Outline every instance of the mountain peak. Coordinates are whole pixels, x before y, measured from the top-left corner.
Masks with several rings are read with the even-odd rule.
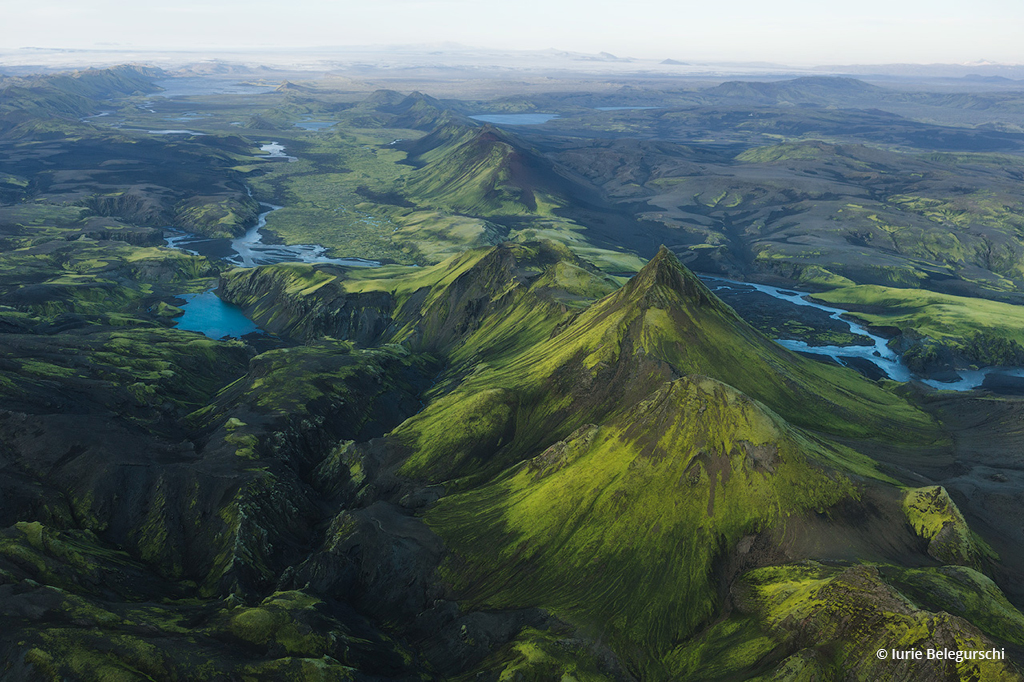
[[[724,310],[729,309],[692,272],[681,263],[672,251],[662,244],[657,253],[622,289],[622,295],[630,299],[641,301],[647,307],[666,307],[670,305],[671,293],[675,293],[679,297],[700,307],[712,307]]]
[[[503,144],[518,150],[523,150],[523,145],[508,133],[497,127],[488,123],[481,127],[475,136],[471,141],[477,144],[492,144],[496,143]]]
[[[297,84],[288,80],[284,80],[276,89],[277,92],[314,92],[316,88]]]
[[[396,105],[406,97],[395,90],[385,89],[378,89],[363,100],[362,104],[368,107],[391,106]]]

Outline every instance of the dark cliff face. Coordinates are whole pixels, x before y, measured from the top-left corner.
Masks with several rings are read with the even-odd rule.
[[[222,277],[218,292],[224,299],[236,304],[265,330],[296,340],[316,339],[326,336],[355,342],[367,346],[376,344],[391,324],[395,305],[393,297],[383,291],[360,294],[347,294],[331,274],[325,274],[316,291],[294,290],[296,266],[290,265],[285,268],[256,268],[247,270],[233,271]],[[310,267],[303,274],[318,272]],[[324,269],[319,272],[329,273],[331,269]]]

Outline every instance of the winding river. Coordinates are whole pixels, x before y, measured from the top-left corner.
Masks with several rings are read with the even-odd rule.
[[[804,341],[788,339],[776,339],[777,343],[791,350],[808,354],[826,356],[845,366],[854,360],[867,361],[876,367],[881,374],[893,380],[902,382],[915,380],[938,389],[963,391],[981,388],[985,383],[994,384],[1012,378],[1024,378],[1024,368],[1006,367],[988,367],[975,370],[956,370],[959,380],[943,381],[916,376],[900,360],[899,356],[888,347],[886,339],[871,332],[869,328],[845,317],[850,312],[811,300],[808,294],[774,286],[734,281],[702,274],[701,278],[709,288],[722,296],[731,291],[759,292],[794,306],[807,306],[826,313],[830,318],[848,326],[850,333],[869,338],[871,345],[851,345],[845,346],[823,345],[811,345]],[[994,381],[987,381],[991,376]]]
[[[380,262],[358,258],[331,258],[324,255],[328,249],[322,246],[313,244],[281,245],[264,243],[261,231],[266,225],[268,214],[284,207],[260,202],[260,207],[267,209],[258,214],[257,221],[243,236],[235,238],[210,238],[183,232],[176,232],[164,238],[167,246],[197,255],[221,259],[240,267],[251,267],[288,262],[317,263],[330,263],[350,267],[378,267]]]

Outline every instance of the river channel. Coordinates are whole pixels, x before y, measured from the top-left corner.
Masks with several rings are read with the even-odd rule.
[[[358,258],[331,258],[326,256],[327,248],[314,244],[282,245],[264,243],[261,231],[267,224],[267,215],[284,207],[260,202],[262,210],[258,215],[256,223],[239,238],[210,238],[171,229],[165,239],[167,246],[195,255],[224,260],[236,266],[246,268],[288,262],[315,263],[329,263],[349,267],[378,267],[380,262]],[[240,338],[247,334],[261,331],[256,324],[244,316],[239,307],[222,300],[212,289],[200,294],[186,294],[179,296],[186,301],[181,307],[185,313],[177,319],[177,328],[200,332],[212,338]],[[275,141],[260,148],[267,153],[263,158],[295,160],[284,153],[284,148]]]
[[[789,339],[776,339],[777,343],[791,350],[810,355],[826,356],[841,365],[853,367],[868,375],[881,376],[900,382],[914,380],[939,389],[962,391],[984,388],[1002,392],[1018,393],[1024,383],[1015,380],[1024,378],[1024,368],[1012,367],[987,367],[974,370],[955,370],[959,378],[949,381],[922,378],[913,374],[894,351],[889,348],[886,339],[871,332],[870,328],[847,317],[849,311],[823,304],[811,299],[808,294],[788,289],[766,285],[734,281],[702,274],[702,279],[708,287],[743,315],[744,311],[758,305],[757,295],[767,296],[797,307],[808,307],[816,310],[846,327],[852,335],[869,339],[870,343],[858,345],[812,345],[804,341]],[[864,371],[865,364],[870,364],[877,371]]]

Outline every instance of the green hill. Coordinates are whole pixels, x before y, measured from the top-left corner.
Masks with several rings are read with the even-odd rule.
[[[402,426],[396,433],[415,453],[405,466],[406,472],[445,478],[493,474],[589,422],[599,420],[641,400],[664,382],[691,375],[704,375],[734,386],[799,426],[844,437],[892,439],[910,444],[935,442],[940,436],[931,420],[908,403],[852,371],[811,361],[781,348],[750,327],[716,297],[665,248],[627,284],[559,326],[551,336],[527,346],[520,345],[480,366],[459,386]],[[469,337],[453,358],[480,358],[479,343],[497,344],[494,338],[512,320],[529,316],[512,307],[501,320],[485,321],[479,334]],[[475,429],[460,446],[460,437],[445,434],[445,423],[472,417]],[[483,443],[502,443],[488,450],[485,461],[471,455]]]
[[[163,73],[158,69],[135,65],[124,65],[103,69],[91,69],[68,73],[26,78],[0,78],[0,134],[5,134],[17,126],[33,120],[51,117],[63,119],[74,119],[98,112],[101,100],[140,93],[152,93],[160,90],[152,82]]]
[[[410,150],[412,159],[422,165],[408,184],[409,195],[418,202],[461,213],[483,216],[547,215],[554,209],[567,203],[567,197],[585,200],[592,197],[593,191],[557,171],[551,163],[517,139],[495,127],[487,125],[481,128],[453,127],[441,128],[420,141]]]
[[[730,81],[706,90],[703,94],[728,100],[742,100],[754,102],[760,105],[776,105],[782,103],[794,103],[826,105],[879,96],[888,91],[853,78],[843,77],[803,77],[790,80],[771,82]]]

